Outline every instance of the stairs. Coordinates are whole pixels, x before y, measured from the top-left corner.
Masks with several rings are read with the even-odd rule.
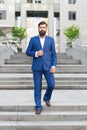
[[[15,54],[17,55],[11,56],[11,59],[10,60],[6,60],[5,64],[27,64],[31,63],[32,58],[25,55],[25,53],[20,54],[22,53],[20,53]],[[76,59],[71,60],[73,59],[69,56],[65,56],[67,55],[65,53],[61,54],[63,53],[59,53],[58,56],[58,64],[81,64],[80,60],[74,60]]]
[[[11,56],[11,59],[5,61],[5,65],[1,66],[0,67],[0,119],[0,130],[87,130],[87,78],[87,67],[86,65],[82,65],[80,61],[75,60],[65,54],[58,53],[58,63],[55,75],[56,81],[56,85],[55,89],[53,93],[52,104],[54,105],[50,108],[47,108],[42,100],[43,106],[43,112],[39,115],[35,115],[34,109],[33,94],[33,83],[31,67],[31,59],[33,59],[28,57],[24,54],[18,53],[13,56]],[[46,82],[43,76],[43,86],[42,95],[43,95],[45,90],[44,89],[46,86]]]
[[[51,108],[47,108],[42,100],[43,106],[43,113],[42,111],[41,115],[35,115],[32,99],[33,94],[32,90],[13,90],[15,91],[9,90],[10,91],[6,94],[6,90],[5,92],[2,91],[3,95],[5,93],[6,95],[5,96],[3,100],[0,99],[0,130],[25,130],[38,130],[36,129],[43,130],[53,130],[51,129],[60,130],[86,130],[87,118],[87,104],[83,103],[81,102],[83,101],[78,102],[78,99],[81,98],[80,96],[81,92],[83,97],[83,94],[85,98],[87,91],[85,93],[77,90],[77,92],[75,91],[67,91],[55,90],[53,94],[53,105]],[[77,96],[74,95],[79,93],[79,98],[76,98]],[[71,98],[71,92],[74,96],[72,100]],[[66,93],[66,99],[63,98],[63,94],[64,96]],[[56,98],[59,97],[59,99]],[[69,101],[68,99],[69,96]],[[16,94],[16,98],[15,96]],[[62,94],[62,98],[61,96]],[[84,98],[83,99],[84,102]],[[3,101],[3,105],[2,103]],[[44,91],[43,92],[44,94]],[[71,101],[73,102],[70,102]]]
[[[32,58],[28,57],[23,53],[18,53],[14,55],[12,55],[10,60],[6,60],[4,65],[0,67],[0,74],[3,74],[0,77],[0,88],[3,89],[31,89],[33,88],[33,84],[32,75],[31,66]],[[87,89],[87,65],[82,65],[78,59],[78,61],[73,59],[65,54],[58,53],[58,64],[56,70],[55,76],[56,78],[56,85],[55,89]],[[46,82],[43,76],[43,88],[46,88]]]
[[[0,88],[3,89],[33,89],[33,83],[32,74],[10,74],[12,75],[8,74],[1,74],[0,77]],[[87,89],[87,75],[83,74],[75,74],[77,75],[73,74],[55,74],[56,80],[56,85],[55,89]],[[47,81],[43,80],[43,88],[47,87],[46,86],[46,82]]]

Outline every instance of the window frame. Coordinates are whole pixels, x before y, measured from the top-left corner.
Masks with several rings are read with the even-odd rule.
[[[68,11],[68,20],[74,20],[75,22],[76,18],[76,11]]]
[[[76,0],[68,0],[68,3],[71,4],[75,4],[76,2]]]
[[[0,10],[0,20],[6,20],[6,11],[4,10]]]

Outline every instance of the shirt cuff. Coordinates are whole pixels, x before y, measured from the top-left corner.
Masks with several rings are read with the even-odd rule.
[[[51,68],[57,68],[55,66],[51,66]]]
[[[37,50],[35,53],[35,57],[38,57],[37,52]]]

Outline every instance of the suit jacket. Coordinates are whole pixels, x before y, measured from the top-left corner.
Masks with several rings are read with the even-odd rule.
[[[47,36],[46,35],[44,44],[43,49],[42,49],[39,36],[34,36],[36,37],[32,37],[30,41],[27,49],[26,52],[27,55],[33,57],[32,68],[32,70],[42,70],[42,68],[45,70],[50,70],[51,66],[56,66],[57,62],[57,58],[56,53],[54,39],[51,37]],[[38,50],[43,50],[44,53],[43,56],[35,57],[35,55],[36,51],[40,51]]]

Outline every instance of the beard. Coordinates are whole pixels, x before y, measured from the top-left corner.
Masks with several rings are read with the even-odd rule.
[[[46,32],[47,31],[39,31],[39,35],[41,36],[45,36]]]

